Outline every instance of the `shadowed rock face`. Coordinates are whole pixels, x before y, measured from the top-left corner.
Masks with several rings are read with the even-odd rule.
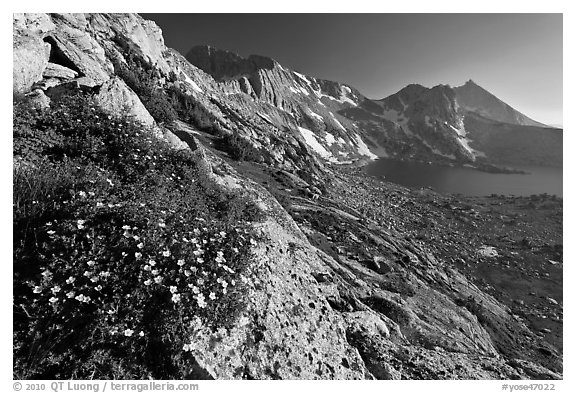
[[[32,91],[65,94],[78,88],[92,93],[103,108],[112,114],[127,113],[153,129],[155,123],[139,98],[114,71],[111,60],[125,62],[129,54],[150,65],[158,77],[158,89],[175,88],[188,98],[189,123],[175,122],[173,132],[164,130],[165,137],[178,149],[191,149],[199,167],[207,168],[210,181],[224,191],[239,191],[261,208],[266,220],[255,225],[260,240],[252,248],[256,283],[247,296],[247,307],[230,329],[212,330],[200,327],[194,332],[192,352],[194,374],[204,378],[379,379],[422,378],[559,378],[562,362],[552,355],[545,363],[534,356],[533,333],[503,304],[480,289],[456,269],[429,253],[420,242],[380,225],[351,205],[365,196],[361,193],[350,197],[347,193],[362,190],[362,184],[353,185],[324,162],[338,163],[380,155],[431,157],[468,162],[477,157],[462,143],[463,116],[458,107],[456,92],[445,85],[430,89],[414,84],[381,101],[370,100],[349,86],[296,73],[265,57],[253,56],[244,59],[232,53],[205,47],[194,48],[186,58],[164,46],[160,28],[134,14],[26,14],[14,16],[14,90],[25,93]],[[215,136],[233,135],[241,138],[257,151],[254,166],[245,168],[272,174],[259,184],[228,164],[230,158],[210,146]],[[282,182],[282,188],[303,192],[290,201],[291,215],[269,191],[272,181]],[[355,253],[340,253],[339,244],[348,240],[377,249],[378,254],[366,261],[361,258],[367,252],[359,246]],[[347,228],[344,236],[329,238],[317,226],[326,224],[326,234],[337,228]],[[327,179],[335,186],[331,195],[322,188]],[[302,218],[308,210],[315,215]],[[49,59],[54,65],[46,72]],[[347,194],[349,200],[337,200]]]
[[[262,69],[272,70],[274,66],[274,61],[269,58],[261,56],[253,55],[247,58],[243,58],[232,52],[221,50],[208,46],[196,46],[189,51],[186,56],[188,61],[212,76],[217,80],[221,80],[238,79],[242,77],[247,77]]]

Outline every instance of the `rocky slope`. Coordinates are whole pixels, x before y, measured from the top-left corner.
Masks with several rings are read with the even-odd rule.
[[[342,378],[380,379],[451,378],[561,378],[563,361],[557,349],[543,342],[510,308],[478,287],[450,261],[429,245],[390,226],[394,219],[384,222],[373,219],[391,209],[388,204],[375,211],[363,211],[357,203],[384,197],[396,203],[409,201],[392,187],[372,188],[353,177],[336,173],[324,164],[374,157],[371,147],[378,155],[414,152],[450,160],[472,161],[480,155],[467,145],[453,90],[443,85],[430,89],[414,85],[382,101],[368,100],[351,87],[301,75],[263,57],[242,58],[207,47],[196,48],[185,57],[165,47],[160,28],[135,14],[18,14],[14,16],[14,93],[27,95],[33,105],[49,110],[52,101],[81,90],[91,95],[103,110],[139,121],[153,135],[170,141],[175,148],[191,150],[197,166],[205,169],[211,182],[223,193],[238,192],[258,206],[265,219],[252,223],[259,235],[251,250],[254,284],[245,297],[248,305],[229,327],[215,331],[198,325],[185,349],[193,355],[192,376],[207,378]],[[186,109],[180,111],[181,121],[163,122],[149,104],[151,98],[128,87],[134,83],[122,66],[133,67],[135,60],[149,68],[146,74],[156,84],[149,94],[176,90]],[[245,166],[215,147],[231,141],[251,153]],[[409,212],[425,208],[417,199],[411,199]],[[378,126],[387,132],[378,140]]]

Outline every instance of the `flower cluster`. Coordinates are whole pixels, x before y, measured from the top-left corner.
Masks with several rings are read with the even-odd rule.
[[[205,328],[217,329],[230,326],[241,312],[250,280],[253,209],[240,196],[224,193],[213,184],[186,152],[175,152],[133,121],[111,118],[81,97],[61,103],[54,101],[49,111],[37,113],[36,125],[31,120],[14,133],[15,145],[22,146],[41,140],[32,152],[44,155],[40,164],[14,174],[14,302],[15,308],[14,339],[16,368],[31,378],[42,376],[57,363],[60,377],[93,377],[88,370],[105,370],[100,378],[112,378],[119,367],[135,379],[149,375],[158,377],[183,376],[167,374],[164,360],[179,357],[189,334],[190,321],[200,321]],[[81,366],[92,358],[93,367]],[[126,364],[126,358],[137,359],[134,364]],[[21,149],[18,154],[29,154],[29,150]],[[32,125],[43,131],[37,133]],[[52,139],[43,141],[47,134]]]

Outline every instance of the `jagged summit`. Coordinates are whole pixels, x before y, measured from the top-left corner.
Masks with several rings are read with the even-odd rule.
[[[190,49],[186,56],[187,60],[209,74],[218,80],[231,79],[237,79],[243,76],[248,76],[256,72],[261,69],[272,69],[279,63],[269,57],[252,54],[245,58],[232,51],[218,49],[208,45],[200,45]]]

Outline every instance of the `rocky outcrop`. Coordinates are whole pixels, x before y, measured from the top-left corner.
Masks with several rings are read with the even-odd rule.
[[[67,79],[73,79],[78,76],[77,72],[71,69],[54,63],[48,62],[47,66],[44,71],[42,75],[43,77],[48,79],[52,78]]]
[[[50,51],[50,46],[46,43],[38,36],[29,34],[26,32],[15,32],[13,39],[13,92],[24,93],[29,92],[34,83],[42,80],[44,71],[47,65]]]
[[[98,93],[94,97],[97,104],[108,112],[117,116],[126,116],[131,117],[145,125],[150,126],[154,125],[154,120],[135,93],[127,86],[123,80],[117,77],[113,77],[102,85]]]
[[[454,91],[445,85],[429,89],[415,84],[382,101],[369,100],[347,85],[313,78],[285,68],[270,58],[253,56],[246,58],[205,47],[192,51],[188,59],[165,47],[160,28],[134,14],[55,14],[14,16],[14,92],[29,92],[32,87],[39,106],[49,105],[49,98],[82,90],[92,95],[97,104],[112,114],[130,117],[159,132],[141,100],[114,71],[112,61],[126,64],[131,55],[147,65],[157,77],[157,89],[177,89],[186,111],[186,122],[175,122],[165,138],[177,149],[190,149],[199,168],[206,168],[209,179],[223,191],[239,192],[257,205],[266,218],[254,225],[260,240],[252,245],[251,270],[256,280],[250,284],[246,308],[230,328],[215,331],[196,325],[188,346],[194,358],[190,365],[202,378],[307,379],[526,378],[557,378],[562,364],[555,357],[546,365],[533,362],[534,343],[521,337],[533,338],[530,330],[503,305],[441,259],[436,258],[418,241],[377,224],[350,205],[365,195],[338,200],[355,186],[340,183],[337,175],[324,165],[377,156],[371,151],[423,159],[438,157],[444,160],[464,162],[479,158],[470,143]],[[285,209],[266,188],[245,177],[203,145],[222,140],[229,141],[260,165],[243,166],[271,190],[276,187],[301,193],[290,197]],[[328,192],[324,179],[329,179],[336,191]],[[343,245],[356,247],[347,252]]]

